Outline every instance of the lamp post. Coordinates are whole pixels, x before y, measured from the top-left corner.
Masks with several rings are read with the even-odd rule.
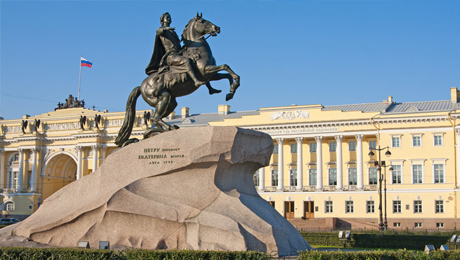
[[[375,155],[373,151],[373,150],[378,151],[378,161],[375,161],[375,166],[377,166],[379,176],[378,181],[379,179],[379,230],[382,231],[386,229],[387,227],[387,223],[386,202],[386,167],[385,161],[381,161],[381,151],[386,150],[385,154],[387,157],[391,156],[391,153],[388,146],[383,148],[382,149],[379,144],[378,148],[370,148],[369,156],[373,156]],[[383,219],[382,202],[382,183],[385,182],[385,215],[385,223]],[[385,168],[385,174],[382,174],[381,169],[382,171],[382,167]]]
[[[387,193],[386,176],[386,167],[391,167],[389,168],[390,174],[393,170],[393,169],[392,165],[388,166],[381,166],[385,168],[384,173],[384,216],[384,230],[386,230],[388,229],[387,212]],[[391,153],[390,154],[391,156]]]

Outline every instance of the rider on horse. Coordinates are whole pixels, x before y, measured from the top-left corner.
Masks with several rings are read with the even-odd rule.
[[[171,22],[170,15],[166,13],[161,17],[162,25],[158,30],[151,61],[145,72],[150,76],[143,80],[141,85],[133,89],[129,95],[126,105],[125,118],[114,143],[120,147],[139,140],[135,138],[130,138],[136,118],[136,101],[141,95],[145,102],[155,108],[154,113],[150,120],[154,126],[144,133],[144,138],[148,138],[152,134],[177,129],[177,126],[168,124],[161,119],[172,113],[177,106],[176,98],[189,95],[196,91],[204,82],[212,94],[221,91],[210,88],[209,82],[226,79],[230,82],[230,92],[225,96],[227,101],[233,98],[236,90],[240,85],[240,78],[227,64],[217,65],[204,35],[216,36],[220,31],[220,27],[202,18],[202,15],[198,15],[190,20],[184,30],[183,37],[185,43],[194,42],[185,48],[181,49],[179,38],[172,28],[168,27]],[[224,70],[228,73],[218,73]],[[182,50],[185,56],[180,55]]]
[[[161,73],[165,71],[169,67],[173,68],[176,73],[187,73],[194,82],[196,87],[206,84],[206,82],[200,81],[197,78],[191,64],[190,60],[186,57],[182,56],[180,40],[173,27],[170,27],[171,21],[171,17],[169,13],[165,13],[161,16],[160,21],[162,26],[157,29],[152,57],[150,62],[146,69],[146,74],[150,75],[156,72]]]

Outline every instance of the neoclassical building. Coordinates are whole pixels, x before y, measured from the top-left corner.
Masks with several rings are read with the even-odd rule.
[[[460,132],[458,125],[460,92],[455,88],[451,88],[449,100],[399,103],[390,97],[382,102],[332,106],[312,105],[294,105],[283,107],[262,108],[258,110],[231,112],[229,106],[220,105],[215,113],[191,114],[188,108],[181,108],[181,115],[171,115],[166,121],[184,127],[208,125],[217,126],[235,126],[265,132],[273,138],[275,147],[269,166],[259,169],[254,176],[254,181],[261,196],[274,206],[279,213],[301,226],[320,226],[332,228],[374,228],[387,224],[388,228],[450,229],[458,226],[458,205],[460,149],[457,145]],[[34,212],[47,197],[69,183],[93,172],[117,148],[113,143],[124,117],[124,112],[103,112],[77,107],[59,109],[47,113],[15,120],[2,120],[0,141],[1,161],[0,181],[2,180],[1,206],[2,214],[24,218]],[[138,111],[133,135],[141,136],[149,123],[144,121],[144,113],[152,111]],[[39,119],[41,127],[35,128]],[[29,123],[24,127],[24,120]]]

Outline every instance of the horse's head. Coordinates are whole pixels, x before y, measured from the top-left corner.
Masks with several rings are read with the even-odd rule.
[[[185,28],[182,37],[186,40],[190,40],[195,41],[201,38],[204,38],[205,35],[209,34],[212,36],[218,36],[216,35],[220,33],[220,27],[219,27],[212,23],[202,18],[202,14],[197,14],[197,16],[191,19]]]

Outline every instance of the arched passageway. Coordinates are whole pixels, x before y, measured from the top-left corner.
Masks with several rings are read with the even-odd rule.
[[[76,180],[77,165],[74,158],[67,154],[63,153],[54,156],[47,161],[44,167],[44,170],[42,174],[42,178],[40,190],[42,191],[43,200],[44,200],[57,191],[68,184]]]

